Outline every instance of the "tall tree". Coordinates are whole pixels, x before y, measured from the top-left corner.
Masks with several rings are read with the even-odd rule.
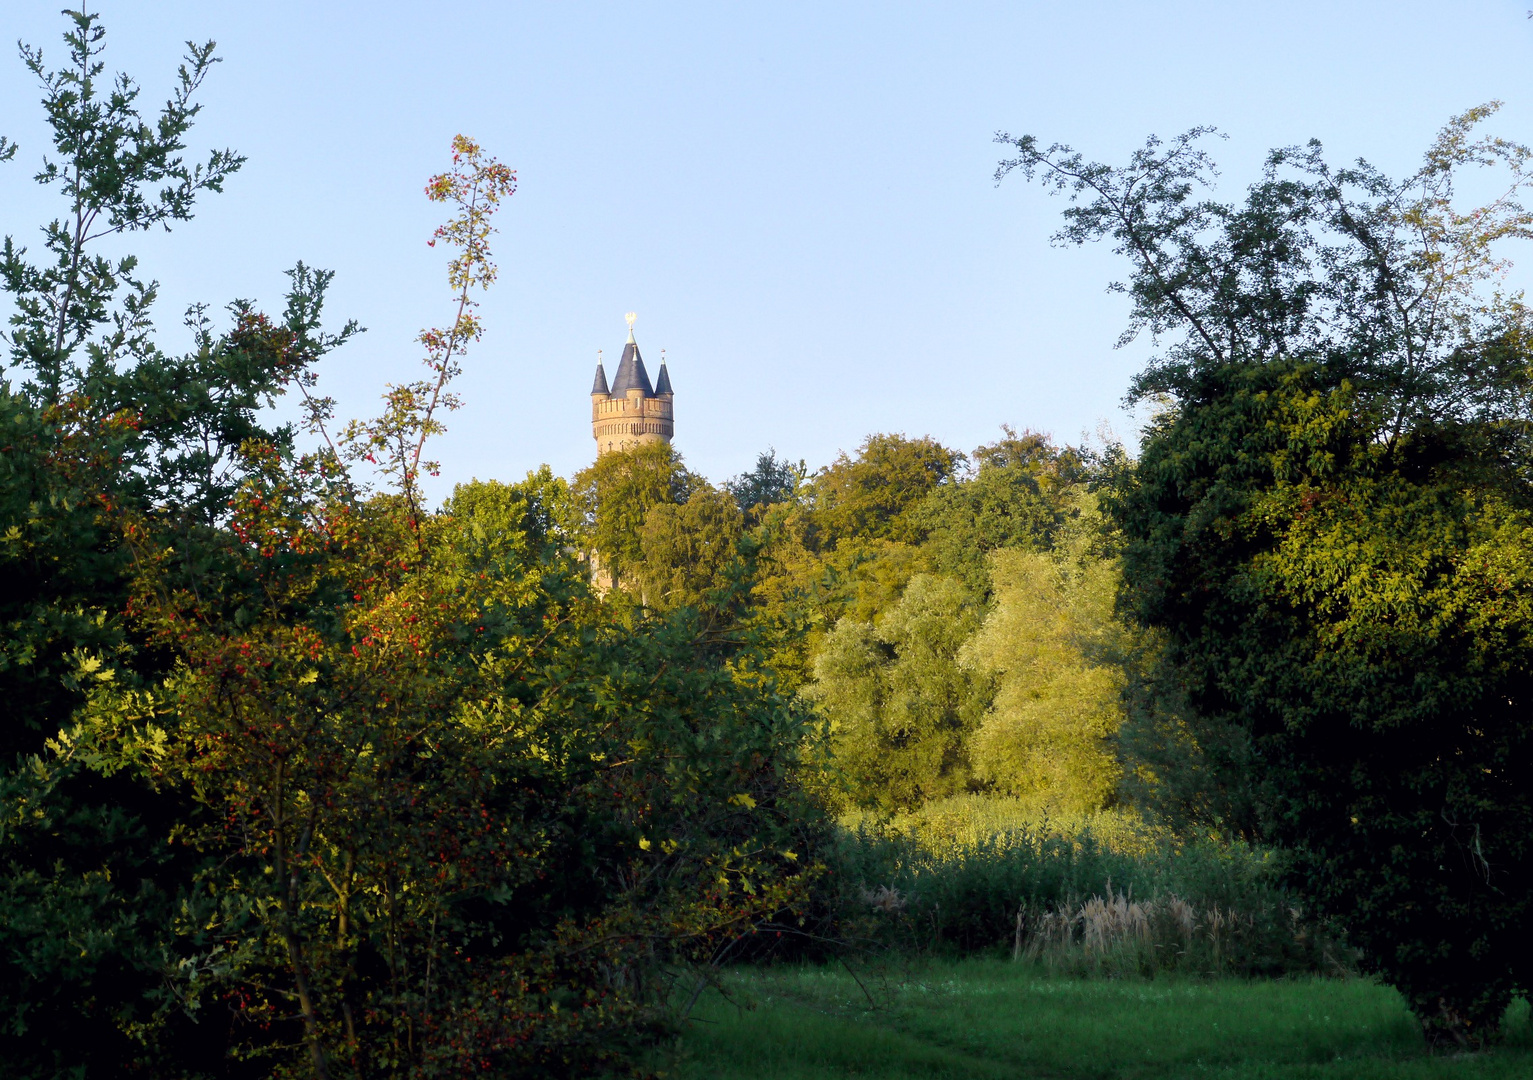
[[[220,333],[203,307],[188,312],[194,347],[182,356],[161,350],[152,319],[156,288],[133,257],[107,258],[102,243],[156,226],[169,229],[191,218],[199,195],[220,191],[244,160],[228,150],[212,150],[198,166],[185,160],[201,85],[217,62],[212,42],[190,48],[163,108],[143,113],[139,86],[129,76],[104,74],[105,33],[97,16],[69,10],[65,66],[50,71],[39,48],[21,47],[22,62],[37,77],[53,144],[34,176],[64,204],[35,254],[10,233],[0,249],[0,283],[11,302],[0,403],[5,431],[0,470],[0,687],[7,706],[0,727],[0,957],[1,1056],[18,1075],[54,1075],[80,1069],[117,1074],[161,1037],[175,1046],[181,1062],[219,1058],[225,1043],[217,1030],[186,1027],[184,1010],[165,991],[165,967],[190,960],[171,928],[203,859],[195,852],[163,841],[187,807],[183,792],[157,787],[117,769],[94,769],[57,738],[92,692],[112,674],[128,680],[162,674],[171,658],[148,644],[132,618],[132,554],[122,530],[123,514],[134,516],[144,544],[160,549],[174,542],[189,566],[205,559],[209,529],[227,518],[230,499],[249,472],[237,449],[252,438],[283,447],[292,434],[259,416],[274,396],[307,379],[320,356],[356,331],[325,334],[320,321],[329,275],[298,265],[283,317],[270,319],[246,301],[231,304],[231,327]]]
[[[975,592],[988,595],[990,584],[989,554],[1004,549],[1048,550],[1056,532],[1078,510],[1075,488],[1090,476],[1090,463],[1080,449],[1057,447],[1044,435],[1003,428],[1003,439],[977,448],[970,457],[978,469],[954,482],[938,485],[909,515],[931,565],[940,572],[960,575]]]
[[[1147,329],[1167,345],[1134,385],[1136,396],[1162,395],[1169,406],[1147,430],[1138,467],[1124,475],[1112,505],[1125,537],[1126,605],[1143,624],[1164,634],[1168,659],[1200,726],[1240,728],[1253,742],[1261,828],[1296,851],[1297,882],[1348,926],[1366,961],[1404,992],[1430,1040],[1477,1044],[1494,1037],[1509,996],[1533,981],[1533,957],[1523,932],[1533,891],[1533,791],[1522,780],[1532,767],[1533,578],[1528,572],[1532,522],[1529,321],[1520,297],[1500,291],[1500,241],[1533,236],[1533,216],[1519,202],[1529,183],[1530,150],[1474,131],[1495,105],[1455,117],[1430,148],[1421,169],[1398,181],[1365,164],[1333,168],[1317,143],[1272,152],[1262,178],[1237,205],[1199,196],[1213,175],[1197,129],[1165,145],[1153,139],[1121,168],[1089,162],[1068,148],[1000,135],[1016,152],[996,173],[1022,172],[1072,196],[1058,241],[1074,245],[1109,237],[1130,263],[1131,335]],[[1498,167],[1499,197],[1460,209],[1455,185],[1468,167]]]
[[[460,357],[483,335],[472,290],[489,288],[498,275],[498,267],[490,256],[489,241],[495,230],[490,221],[502,201],[516,192],[516,173],[488,154],[473,140],[460,134],[452,140],[452,169],[429,179],[425,190],[430,201],[451,203],[457,208],[451,220],[436,229],[429,243],[433,247],[440,242],[456,251],[448,264],[448,281],[452,294],[453,319],[447,326],[423,329],[416,339],[425,351],[426,378],[387,389],[384,412],[374,420],[349,422],[341,439],[350,460],[368,463],[395,484],[418,528],[423,512],[420,474],[439,475],[438,463],[422,457],[429,438],[445,430],[441,416],[458,408],[460,401],[450,387],[461,370]],[[332,404],[327,400],[309,400],[311,421],[322,432]]]
[[[774,448],[760,453],[754,468],[727,481],[724,486],[734,497],[741,509],[757,519],[769,506],[794,500],[807,475],[807,468],[802,460],[796,463],[778,458]]]
[[[706,485],[693,492],[685,504],[661,503],[651,507],[641,530],[642,561],[635,569],[636,583],[647,603],[663,609],[685,607],[713,611],[719,603],[726,603],[731,583],[731,571],[742,569],[739,547],[743,532],[743,515],[732,494]]]

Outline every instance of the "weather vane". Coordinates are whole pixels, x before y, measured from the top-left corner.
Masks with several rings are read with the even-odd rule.
[[[636,319],[636,313],[632,312],[628,312],[625,317],[628,327],[631,332]]]

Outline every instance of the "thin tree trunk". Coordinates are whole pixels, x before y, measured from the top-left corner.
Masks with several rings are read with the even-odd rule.
[[[319,1030],[317,1012],[305,971],[296,922],[298,875],[296,866],[289,867],[285,842],[286,815],[280,809],[284,802],[283,781],[284,765],[278,762],[273,795],[273,807],[278,808],[273,821],[274,844],[278,876],[284,883],[278,894],[282,915],[282,931],[299,1001],[311,1063],[316,1080],[330,1080]]]

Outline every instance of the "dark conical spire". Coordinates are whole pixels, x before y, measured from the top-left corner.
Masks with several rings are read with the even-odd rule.
[[[655,396],[674,395],[666,364],[663,357],[656,381],[654,390]]]
[[[644,397],[652,397],[655,393],[652,387],[636,343],[631,334],[624,348],[620,365],[611,388],[611,395],[615,397],[623,396],[631,389],[641,389]]]
[[[592,396],[597,395],[610,396],[608,384],[603,365],[599,357],[592,390]]]

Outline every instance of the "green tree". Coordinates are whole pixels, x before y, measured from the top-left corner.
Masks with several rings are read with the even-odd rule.
[[[54,1075],[76,1069],[119,1074],[151,1045],[169,1049],[181,1063],[217,1061],[224,1047],[219,1033],[193,1028],[165,986],[165,967],[190,960],[171,929],[203,858],[194,850],[168,848],[163,839],[186,809],[183,792],[155,788],[120,770],[87,768],[78,755],[47,753],[46,746],[108,672],[152,678],[169,660],[146,644],[131,616],[131,551],[123,544],[122,514],[133,513],[147,545],[175,544],[191,564],[203,559],[208,530],[223,518],[247,471],[236,449],[251,438],[285,446],[292,433],[263,424],[258,412],[275,396],[307,379],[317,359],[356,330],[327,335],[319,323],[329,275],[298,265],[283,318],[270,320],[245,301],[231,304],[232,327],[221,334],[201,306],[187,313],[194,348],[180,357],[159,349],[152,319],[156,289],[131,256],[109,260],[99,249],[110,238],[189,220],[199,194],[218,191],[244,160],[230,151],[214,151],[196,167],[184,159],[201,84],[216,62],[212,43],[191,47],[164,108],[144,115],[133,79],[103,76],[104,31],[95,15],[66,11],[68,64],[50,72],[40,50],[22,47],[22,61],[38,78],[54,149],[34,175],[64,200],[60,217],[46,226],[37,256],[9,233],[0,252],[0,283],[11,302],[0,403],[6,435],[0,459],[0,570],[9,584],[0,597],[0,690],[8,703],[0,734],[4,824],[0,831],[0,1005],[5,1016],[0,1055],[17,1075]]]
[[[725,482],[724,487],[735,499],[740,508],[754,518],[758,518],[768,507],[794,499],[807,476],[807,467],[801,459],[797,464],[777,458],[775,449],[770,448],[760,454],[753,469]]]
[[[731,588],[731,571],[742,572],[740,545],[745,523],[741,511],[731,493],[704,485],[693,492],[685,504],[660,503],[650,508],[641,531],[642,561],[635,571],[636,583],[647,604],[666,610],[685,607],[714,612]]]
[[[430,397],[389,393],[382,420],[350,430],[392,434],[371,444],[393,489],[369,496],[332,447],[304,456],[275,440],[245,440],[226,516],[206,527],[169,533],[157,525],[162,508],[116,501],[97,510],[131,556],[122,648],[72,650],[69,677],[84,704],[6,786],[5,960],[19,977],[5,988],[14,1071],[37,1076],[85,1066],[104,1073],[427,1076],[494,1069],[503,1074],[556,1075],[614,1065],[644,1032],[663,1029],[680,974],[695,984],[739,938],[801,898],[804,806],[793,778],[805,724],[746,648],[720,661],[689,610],[634,626],[590,595],[585,567],[571,554],[571,495],[546,469],[521,484],[460,487],[442,515],[423,515],[412,492],[425,438],[434,430]],[[60,798],[61,787],[116,782],[159,815]],[[482,231],[449,232],[461,254],[449,272],[485,284]],[[433,393],[446,394],[459,352],[443,346]],[[49,918],[76,936],[62,948],[32,939]],[[453,196],[461,221],[473,217],[472,186]],[[74,1047],[80,1031],[100,1036],[98,1045]],[[84,847],[85,867],[62,862]]]
[[[755,576],[754,593],[763,615],[797,639],[780,650],[786,678],[798,682],[808,677],[822,638],[841,618],[870,621],[896,604],[913,576],[931,567],[918,545],[922,535],[915,516],[924,499],[939,487],[956,481],[964,458],[927,438],[911,440],[899,435],[874,435],[866,439],[855,458],[840,453],[836,462],[799,486],[794,502],[775,504],[760,515],[751,538]]]
[[[976,776],[1000,791],[1044,808],[1087,813],[1114,803],[1122,774],[1114,742],[1123,721],[1124,665],[1132,646],[1127,632],[1114,613],[1120,571],[1116,561],[1093,549],[1091,540],[1101,521],[1092,496],[1082,494],[1087,522],[1055,553],[1001,550],[991,556],[993,607],[961,655],[962,662],[995,680],[995,701],[970,739],[969,754]]]
[[[174,551],[141,551],[138,606],[154,639],[181,659],[171,676],[154,683],[117,675],[102,682],[58,752],[189,792],[193,806],[170,839],[212,855],[177,943],[196,961],[165,975],[197,1025],[217,1023],[219,1000],[236,1002],[230,1053],[281,1075],[454,1075],[487,1062],[510,1075],[556,1075],[616,1062],[641,1028],[665,1023],[669,971],[705,968],[721,948],[794,900],[800,889],[792,767],[803,723],[763,678],[743,678],[749,656],[726,668],[697,646],[698,627],[685,616],[632,632],[589,596],[583,568],[545,523],[557,520],[558,483],[537,474],[521,485],[473,484],[455,490],[451,513],[417,522],[402,497],[358,502],[303,463],[254,447],[263,469],[239,491],[225,549],[196,590],[175,588]]]
[[[22,61],[40,82],[57,158],[45,160],[35,180],[58,190],[69,209],[43,229],[47,261],[34,265],[7,235],[0,267],[16,308],[7,338],[14,364],[30,371],[29,389],[50,406],[62,402],[92,370],[73,363],[89,343],[95,367],[108,367],[147,348],[148,310],[155,296],[154,284],[135,277],[138,262],[130,256],[115,262],[95,252],[104,238],[189,220],[199,192],[220,190],[245,159],[227,150],[213,151],[204,165],[188,166],[183,159],[184,140],[200,110],[193,97],[216,61],[213,42],[191,47],[169,100],[152,123],[145,123],[138,109],[139,86],[125,74],[103,81],[104,30],[96,15],[65,11],[73,26],[65,36],[70,65],[49,72],[40,49],[21,46]],[[93,342],[95,334],[110,323],[111,330]]]
[[[928,436],[913,440],[902,435],[874,434],[865,440],[854,459],[843,452],[832,465],[820,471],[812,481],[813,522],[818,534],[817,545],[826,550],[842,540],[888,540],[904,542],[917,538],[910,514],[931,491],[953,479],[964,465],[964,455],[942,446]]]
[[[932,567],[939,572],[959,575],[976,593],[987,595],[990,585],[989,555],[997,550],[1012,548],[1041,551],[1051,548],[1055,532],[1075,510],[1074,487],[1090,476],[1089,463],[1079,450],[1055,447],[1047,437],[1031,432],[1017,433],[1006,426],[1003,440],[977,448],[971,456],[978,471],[937,487],[911,513],[911,521]]]
[[[1453,119],[1414,174],[1397,181],[1364,164],[1334,169],[1317,145],[1276,151],[1241,205],[1198,198],[1213,169],[1191,133],[1164,146],[1153,140],[1122,168],[1090,163],[1068,149],[1003,136],[1018,152],[997,174],[1019,169],[1073,195],[1059,240],[1075,244],[1110,236],[1131,262],[1132,333],[1146,328],[1166,341],[1166,351],[1134,384],[1137,396],[1163,395],[1170,405],[1147,430],[1138,468],[1124,475],[1112,502],[1125,539],[1126,604],[1141,623],[1160,632],[1197,730],[1232,725],[1252,740],[1260,827],[1295,851],[1296,879],[1323,908],[1345,920],[1366,961],[1402,990],[1431,1041],[1478,1044],[1494,1037],[1508,999],[1533,978],[1524,927],[1532,894],[1533,792],[1522,780],[1533,765],[1529,649],[1529,370],[1527,315],[1519,297],[1500,292],[1499,241],[1533,235],[1533,218],[1518,201],[1529,183],[1527,148],[1474,133],[1493,105]],[[1460,210],[1454,196],[1459,175],[1468,167],[1501,167],[1504,193],[1489,204]]]
[[[1045,436],[1005,428],[1003,439],[976,450],[977,472],[961,470],[963,458],[927,440],[872,436],[854,461],[846,455],[799,489],[795,500],[758,509],[749,538],[758,618],[778,627],[777,663],[784,678],[796,686],[807,682],[825,635],[842,618],[871,622],[898,603],[911,579],[920,573],[956,576],[982,601],[990,589],[988,554],[1010,546],[1045,551],[1076,510],[1069,493],[1101,465],[1074,448],[1056,448]],[[831,529],[824,528],[828,506],[849,510],[848,499],[862,509],[855,513],[830,512]]]
[[[814,680],[804,692],[829,721],[832,764],[842,774],[849,803],[888,810],[913,808],[926,801],[966,790],[971,777],[966,745],[990,698],[987,678],[958,664],[960,650],[979,623],[979,609],[974,596],[955,578],[916,575],[897,603],[873,623],[844,617],[826,637],[814,662]]]
[[[217,336],[204,308],[187,313],[196,347],[184,357],[157,348],[152,318],[156,289],[131,255],[113,261],[98,251],[106,239],[189,220],[199,193],[219,191],[244,160],[228,150],[212,151],[202,166],[185,163],[186,138],[200,109],[194,97],[217,60],[212,42],[191,48],[167,103],[155,116],[139,113],[139,86],[127,75],[104,78],[105,33],[97,16],[66,11],[69,65],[49,72],[40,49],[22,46],[22,61],[38,80],[56,154],[44,159],[35,179],[61,195],[64,213],[44,227],[41,260],[8,233],[0,252],[0,282],[13,306],[3,338],[8,362],[0,400],[7,424],[0,554],[15,585],[0,601],[0,620],[6,628],[0,682],[9,703],[0,753],[36,750],[77,698],[62,688],[67,653],[82,642],[109,649],[120,637],[119,614],[126,596],[122,552],[99,513],[105,503],[174,507],[161,517],[162,528],[188,528],[217,519],[240,478],[233,451],[248,437],[286,438],[289,432],[262,428],[256,412],[305,373],[318,357],[356,330],[351,326],[334,339],[319,332],[319,317],[330,276],[297,267],[286,317],[276,325],[244,301],[233,304],[234,329]]]
[[[707,482],[686,469],[680,453],[665,443],[653,443],[599,455],[596,461],[573,478],[572,485],[584,513],[590,542],[601,570],[615,584],[628,584],[644,558],[642,534],[646,519],[652,507],[663,504],[682,505]]]

